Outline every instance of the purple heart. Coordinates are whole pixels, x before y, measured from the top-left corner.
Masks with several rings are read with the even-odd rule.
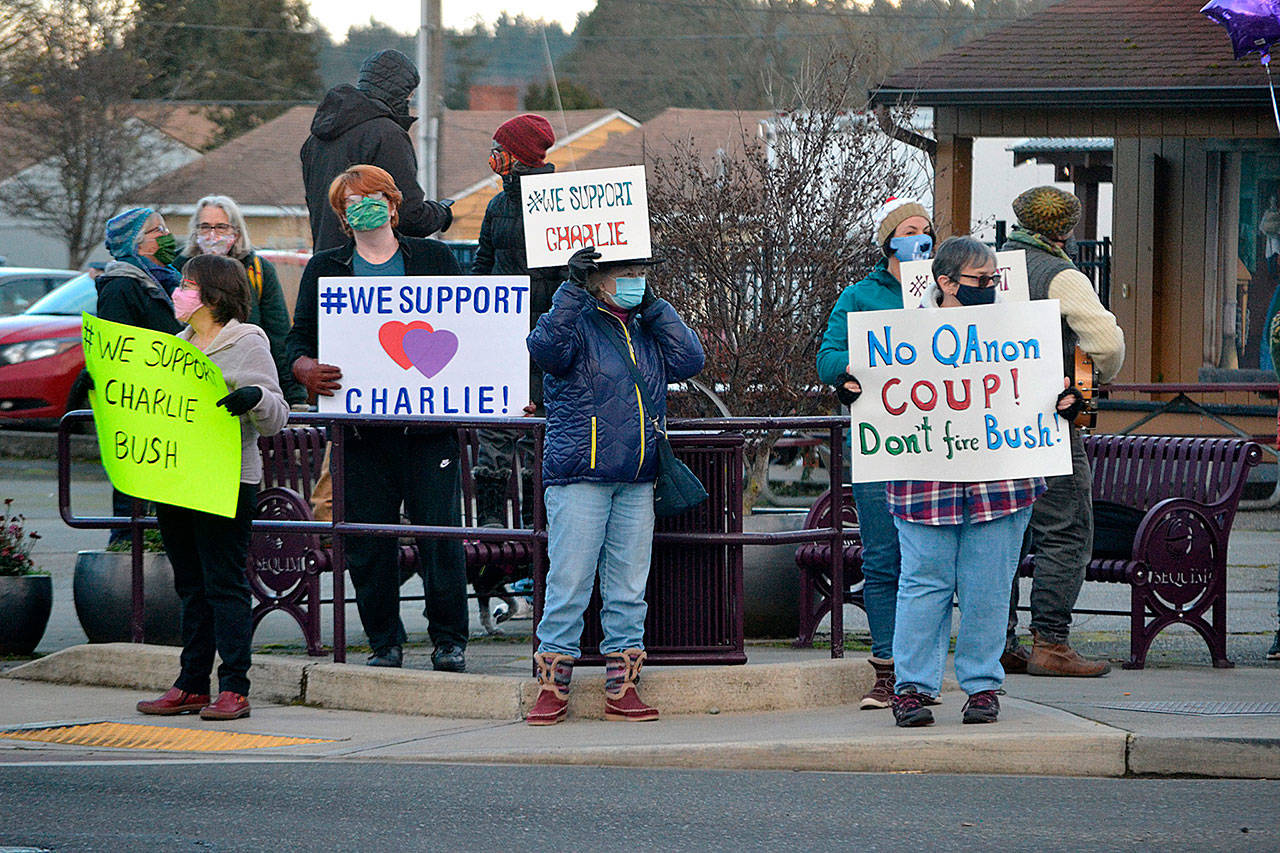
[[[446,366],[457,352],[459,344],[457,336],[450,331],[444,330],[430,331],[423,329],[410,329],[403,337],[402,345],[405,354],[413,365],[428,379],[432,378]]]

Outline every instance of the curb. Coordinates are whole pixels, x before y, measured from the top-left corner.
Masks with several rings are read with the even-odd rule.
[[[1170,776],[1200,776],[1216,778],[1280,779],[1280,738],[1195,737],[1191,738],[1133,735],[1126,760],[1129,772],[1135,775]]]
[[[407,669],[379,669],[356,664],[339,664],[258,654],[249,672],[254,697],[270,702],[301,703],[326,708],[448,718],[520,721],[535,700],[539,688],[533,679],[508,676],[459,674]],[[855,703],[873,682],[873,672],[857,658],[729,667],[664,668],[645,671],[643,679],[646,698],[671,715],[728,712],[758,712],[799,710]],[[15,679],[148,690],[167,690],[179,669],[179,648],[129,643],[75,645],[17,667],[4,674]],[[603,674],[576,678],[569,711],[577,719],[603,719]]]

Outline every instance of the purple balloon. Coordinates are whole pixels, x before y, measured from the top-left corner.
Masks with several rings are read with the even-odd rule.
[[[1199,11],[1227,29],[1233,46],[1235,58],[1239,59],[1251,53],[1259,53],[1266,57],[1272,45],[1280,41],[1280,0],[1211,0]]]

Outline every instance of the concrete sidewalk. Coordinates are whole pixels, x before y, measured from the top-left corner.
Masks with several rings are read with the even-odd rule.
[[[177,669],[177,649],[122,644],[75,647],[11,670],[0,681],[0,728],[10,729],[55,721],[114,721],[175,727],[323,738],[327,743],[217,753],[233,760],[385,760],[843,771],[968,772],[1073,776],[1184,775],[1235,778],[1280,777],[1280,666],[1220,670],[1190,666],[1114,672],[1105,678],[1073,680],[1010,676],[998,725],[966,727],[959,722],[963,693],[945,690],[931,729],[897,729],[888,711],[858,712],[854,702],[869,682],[870,668],[860,659],[833,661],[805,652],[770,646],[745,667],[646,668],[644,694],[665,712],[659,723],[639,725],[599,721],[602,685],[599,670],[585,670],[577,677],[570,720],[550,728],[530,728],[518,720],[533,698],[533,681],[521,673],[458,675],[411,669],[392,671],[278,655],[255,656],[253,716],[230,724],[208,724],[194,717],[146,718],[133,711],[136,701],[167,687]],[[0,762],[88,760],[190,760],[193,754],[42,744],[0,737]],[[527,667],[527,647],[513,646],[507,656]]]

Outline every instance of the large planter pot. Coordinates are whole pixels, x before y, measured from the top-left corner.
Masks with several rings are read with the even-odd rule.
[[[52,598],[52,578],[47,575],[26,575],[22,576],[0,576],[0,655],[31,655],[42,638],[51,612]]]
[[[799,576],[795,561],[796,544],[770,546],[747,546],[743,548],[744,586],[744,634],[750,638],[796,638],[799,628]],[[743,527],[745,532],[781,532],[803,528],[806,510],[793,512],[753,514],[745,517]]]
[[[131,554],[127,552],[81,551],[77,556],[73,586],[74,601],[78,619],[90,642],[126,642],[131,640],[132,587]],[[144,638],[147,643],[171,645],[181,645],[181,603],[174,589],[173,572],[166,555],[162,553],[147,553],[143,555],[144,579]]]

